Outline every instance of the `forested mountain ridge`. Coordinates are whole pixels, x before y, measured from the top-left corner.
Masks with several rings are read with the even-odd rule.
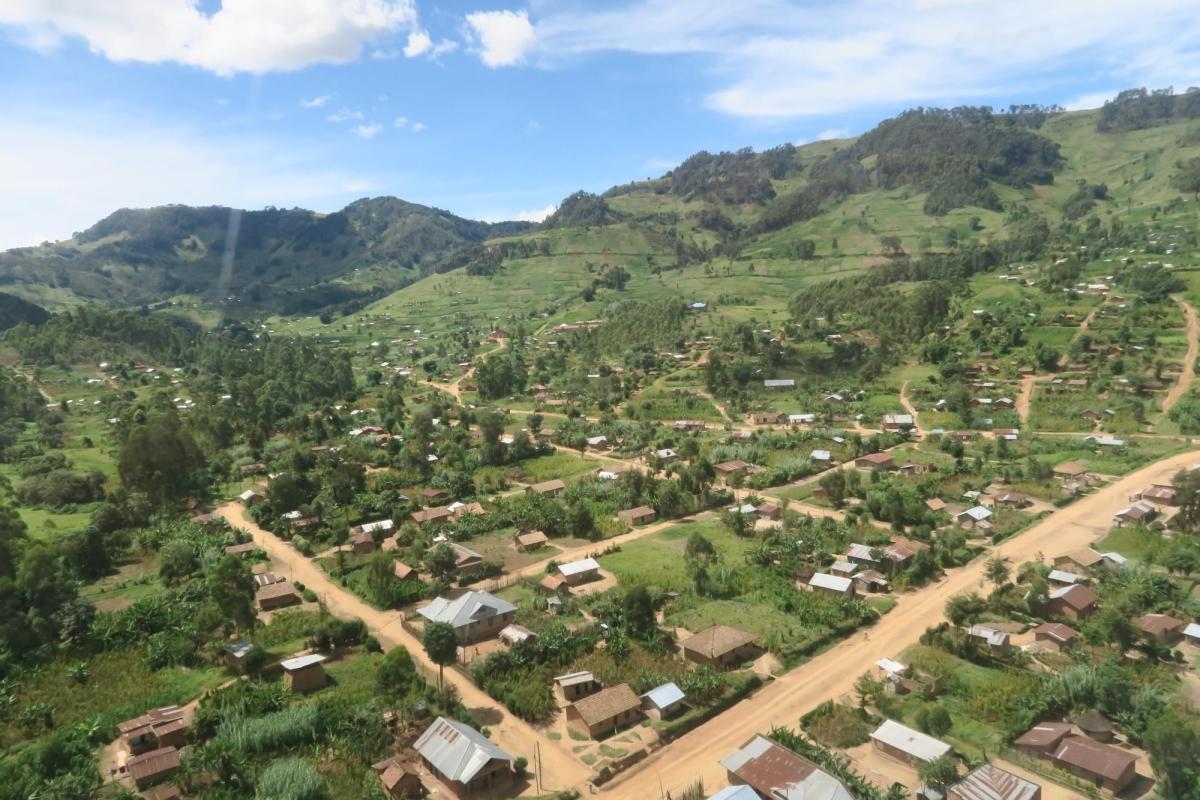
[[[518,233],[530,227],[528,223],[488,223],[465,219],[444,211],[389,197],[361,199],[334,213],[322,214],[302,209],[240,211],[221,206],[197,207],[178,205],[119,210],[68,240],[0,253],[0,285],[14,294],[55,308],[94,300],[128,306],[158,302],[176,296],[193,296],[211,302],[233,300],[235,306],[295,313],[384,293],[415,279],[449,251],[499,235]],[[227,276],[224,272],[227,245],[234,251]]]

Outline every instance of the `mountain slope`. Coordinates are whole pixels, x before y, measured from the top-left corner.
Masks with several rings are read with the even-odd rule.
[[[1110,121],[1132,113],[1110,109],[1065,113],[1053,109],[1026,107],[1002,115],[976,109],[916,110],[887,121],[857,139],[734,153],[698,153],[661,178],[614,187],[601,195],[575,194],[539,229],[492,242],[453,262],[458,269],[424,279],[369,307],[368,311],[434,324],[487,326],[535,316],[538,324],[604,317],[607,305],[621,298],[702,300],[728,320],[780,321],[790,318],[788,299],[813,282],[860,274],[904,254],[950,252],[1015,236],[1043,240],[1071,228],[1081,231],[1112,216],[1135,224],[1161,213],[1182,213],[1196,204],[1170,184],[1180,162],[1200,155],[1200,127],[1191,113],[1136,115],[1141,123],[1115,127]],[[617,267],[630,273],[622,291],[607,285]]]
[[[393,289],[420,276],[421,271],[455,248],[529,228],[527,223],[487,224],[390,197],[362,199],[333,214],[320,214],[302,209],[239,211],[224,207],[165,206],[147,209],[121,209],[67,241],[0,252],[0,287],[32,301],[56,307],[93,299],[124,305],[154,303],[179,295],[215,301],[227,298],[250,310],[263,307],[295,313]],[[232,258],[225,272],[226,243],[232,244]]]

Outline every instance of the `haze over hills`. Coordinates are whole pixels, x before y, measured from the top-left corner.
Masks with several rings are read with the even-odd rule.
[[[466,296],[476,303],[504,300],[497,309],[587,312],[601,290],[628,280],[605,271],[627,270],[632,295],[649,298],[686,293],[713,299],[723,294],[769,310],[815,279],[856,274],[896,255],[946,251],[1024,229],[1035,232],[1097,215],[1138,214],[1177,199],[1179,165],[1200,153],[1200,92],[1173,93],[1133,90],[1097,111],[1064,113],[1056,108],[1017,105],[999,113],[983,108],[917,109],[889,119],[856,139],[715,154],[699,152],[658,179],[617,186],[600,195],[577,192],[540,226],[517,222],[488,224],[389,197],[363,199],[327,216],[302,209],[233,212],[230,208],[173,206],[116,212],[67,241],[0,253],[0,280],[5,291],[53,309],[93,300],[131,306],[179,298],[221,305],[234,314],[310,312],[329,307],[351,310],[400,288],[398,295],[380,300],[382,309],[419,301],[450,309]],[[236,224],[236,251],[227,278],[222,274],[226,240]],[[450,273],[453,291],[435,291],[446,279],[420,279],[433,273]]]

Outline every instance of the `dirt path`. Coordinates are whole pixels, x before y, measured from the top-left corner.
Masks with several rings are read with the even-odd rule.
[[[1168,392],[1163,400],[1162,409],[1164,413],[1169,412],[1178,401],[1185,396],[1191,386],[1195,373],[1195,365],[1200,352],[1200,326],[1195,309],[1180,299],[1179,303],[1185,314],[1188,345],[1183,367],[1177,382]]]
[[[966,567],[955,571],[940,582],[898,598],[898,605],[866,635],[851,637],[784,676],[730,710],[686,734],[603,787],[602,792],[621,797],[658,797],[663,790],[676,795],[699,776],[709,792],[726,784],[725,773],[717,761],[751,737],[776,725],[796,727],[799,717],[823,701],[852,693],[854,680],[880,657],[899,655],[902,650],[915,643],[925,628],[944,619],[945,601],[953,595],[972,590],[986,591],[985,558],[978,558]],[[1087,546],[1110,529],[1112,516],[1127,503],[1128,494],[1149,483],[1166,481],[1180,469],[1200,460],[1199,451],[1192,451],[1152,464],[1053,514],[1021,534],[994,547],[994,554],[1008,558],[1015,566],[1039,556],[1047,558]]]
[[[907,413],[912,416],[914,428],[919,438],[924,438],[925,434],[920,425],[919,419],[919,415],[915,407],[907,396],[908,380],[902,382],[900,389],[899,396],[901,404]]]
[[[1033,392],[1038,379],[1037,376],[1026,376],[1021,379],[1019,392],[1016,398],[1015,407],[1022,429],[1026,426],[1029,417],[1032,397]]]
[[[1071,341],[1072,343],[1086,332],[1100,308],[1104,305],[1104,300],[1090,311],[1087,316],[1083,319]],[[1065,368],[1069,362],[1069,346],[1068,351],[1063,353],[1058,362],[1059,369]]]
[[[215,511],[233,527],[246,530],[271,559],[277,572],[312,589],[334,616],[362,619],[387,650],[401,645],[431,674],[436,674],[437,668],[427,657],[419,641],[401,627],[401,612],[377,610],[334,582],[310,560],[279,538],[259,526],[247,516],[241,502],[222,505]],[[515,717],[463,675],[452,669],[446,669],[444,678],[457,692],[480,726],[489,728],[496,743],[515,756],[524,756],[533,762],[536,749],[540,747],[542,768],[541,783],[545,791],[583,786],[591,771],[557,743],[527,723]]]

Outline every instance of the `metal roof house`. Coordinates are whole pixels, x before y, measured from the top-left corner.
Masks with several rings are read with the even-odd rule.
[[[853,796],[841,782],[798,754],[760,735],[757,735],[720,761],[727,771],[729,782],[752,788],[758,797],[785,800],[852,800]]]
[[[680,709],[685,698],[684,692],[673,682],[667,682],[641,695],[642,707],[647,716],[659,719],[670,717]]]
[[[516,610],[515,606],[487,592],[481,591],[469,591],[453,599],[439,597],[417,611],[428,622],[445,622],[453,627],[460,641],[465,643],[495,636],[502,629],[512,623]]]
[[[885,720],[870,736],[876,749],[897,759],[915,766],[952,753],[952,746],[892,720]]]
[[[512,779],[512,763],[515,759],[469,725],[444,717],[438,717],[414,743],[414,747],[426,767],[458,795],[465,795],[508,784]]]
[[[970,772],[963,780],[949,787],[947,794],[948,800],[1041,800],[1041,786],[988,763],[984,763]]]

